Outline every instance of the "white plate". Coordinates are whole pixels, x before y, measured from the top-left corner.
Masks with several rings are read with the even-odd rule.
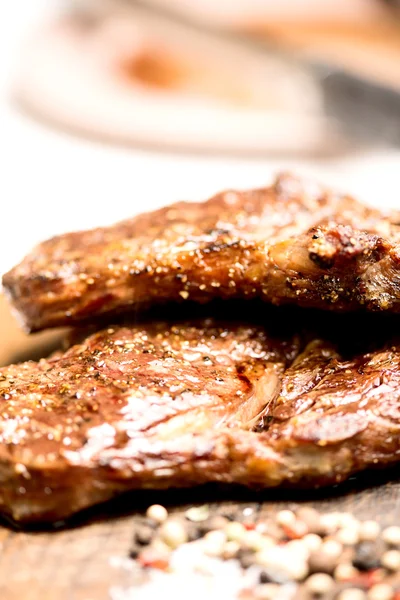
[[[39,32],[25,48],[15,90],[18,100],[35,113],[62,126],[82,133],[107,139],[112,141],[182,149],[247,153],[274,152],[306,153],[329,152],[339,146],[338,138],[322,115],[318,94],[313,85],[298,72],[281,73],[273,61],[261,60],[245,52],[225,54],[219,47],[205,48],[201,41],[189,44],[189,40],[174,38],[172,30],[161,39],[161,32],[139,20],[130,22],[120,19],[108,20],[100,26],[87,30],[72,19],[66,19]],[[176,90],[159,90],[121,75],[121,63],[129,56],[133,56],[149,44],[168,48],[179,57],[182,52],[188,62],[194,61],[193,74],[198,69],[207,72],[207,64],[214,81],[218,81],[218,73],[236,84],[236,89],[245,88],[249,102],[240,104],[205,94],[192,94]]]

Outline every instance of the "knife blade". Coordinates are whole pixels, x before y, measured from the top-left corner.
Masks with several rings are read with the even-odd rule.
[[[345,70],[327,65],[314,63],[311,67],[315,73],[321,87],[322,96],[326,115],[340,124],[341,128],[345,134],[362,142],[376,145],[396,147],[400,146],[400,93],[396,89],[384,86]]]

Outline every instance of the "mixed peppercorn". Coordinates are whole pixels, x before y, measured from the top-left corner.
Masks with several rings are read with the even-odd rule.
[[[305,506],[295,511],[283,510],[266,518],[259,518],[251,507],[210,514],[208,505],[190,508],[183,514],[169,514],[166,508],[160,505],[151,505],[145,515],[137,519],[130,555],[143,569],[174,572],[173,558],[179,548],[197,547],[198,569],[202,568],[201,561],[210,557],[221,562],[235,561],[243,574],[243,584],[237,591],[237,597],[244,600],[315,599],[344,600],[400,600],[400,526],[392,526],[382,530],[376,521],[360,521],[349,513],[339,512],[322,514],[310,507]]]

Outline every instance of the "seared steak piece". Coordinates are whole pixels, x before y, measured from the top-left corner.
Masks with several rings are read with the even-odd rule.
[[[283,485],[320,486],[339,482],[367,467],[383,466],[400,460],[399,445],[400,344],[343,359],[339,349],[327,340],[292,334],[278,338],[262,326],[217,324],[210,320],[189,324],[119,325],[97,332],[50,359],[6,367],[0,370],[0,509],[18,521],[54,521],[129,489],[193,486],[207,482],[235,483],[258,488]]]
[[[35,331],[46,327],[76,323],[98,315],[117,313],[163,302],[191,301],[204,302],[214,298],[261,298],[276,304],[286,303],[341,311],[360,309],[400,311],[400,273],[399,220],[366,207],[349,197],[329,192],[316,185],[287,175],[279,177],[273,187],[245,192],[227,191],[203,203],[180,203],[104,228],[58,236],[41,244],[17,266],[4,276],[3,284],[28,330]]]

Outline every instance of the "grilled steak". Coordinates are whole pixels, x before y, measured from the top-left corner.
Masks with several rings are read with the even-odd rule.
[[[330,340],[289,332],[279,337],[260,325],[227,325],[205,320],[188,324],[121,324],[93,334],[49,359],[6,367],[0,370],[0,509],[20,522],[56,520],[129,489],[191,486],[208,482],[234,483],[257,488],[284,485],[320,486],[339,482],[368,466],[381,466],[399,461],[400,344],[345,357]]]
[[[245,192],[225,192],[203,203],[179,203],[120,223],[114,226],[59,236],[42,243],[17,266],[4,276],[3,284],[28,329],[32,331],[52,326],[76,323],[93,316],[126,311],[136,307],[171,301],[188,301],[204,302],[214,298],[261,298],[276,304],[286,303],[341,311],[359,309],[400,311],[400,277],[399,220],[366,207],[349,197],[328,192],[315,185],[286,175],[280,177],[272,187]]]

